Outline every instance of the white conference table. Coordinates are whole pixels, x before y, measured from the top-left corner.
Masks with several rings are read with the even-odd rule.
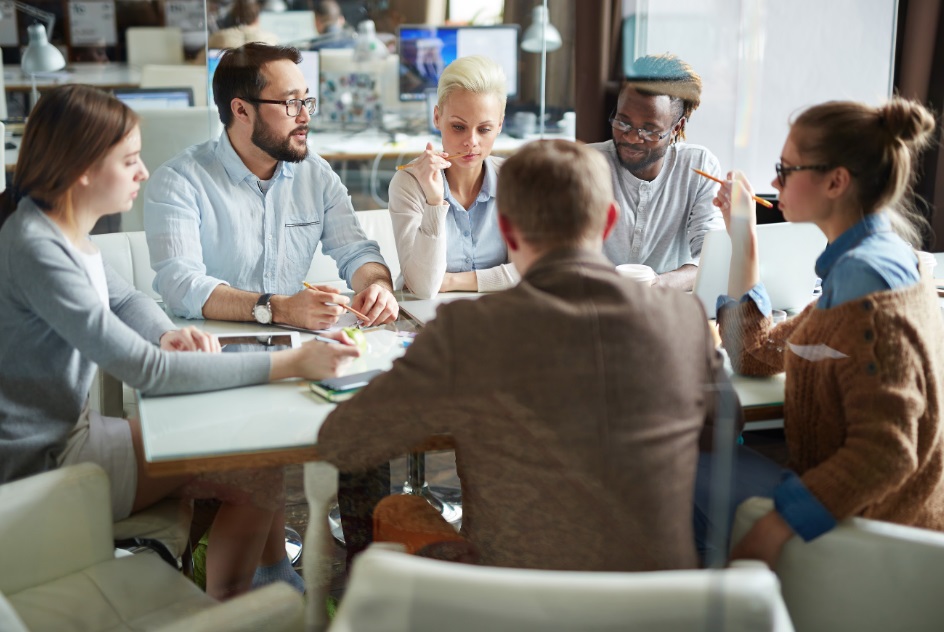
[[[278,466],[317,460],[317,435],[324,420],[334,407],[311,392],[305,380],[287,380],[279,382],[205,393],[154,397],[137,397],[148,470],[156,476],[219,470]],[[782,426],[784,381],[783,374],[770,378],[731,377],[740,398],[750,430]],[[349,373],[374,369],[388,369],[396,358],[406,351],[396,330],[414,331],[417,323],[401,316],[396,325],[368,330],[368,352],[348,369]],[[271,333],[285,330],[253,324],[211,321],[186,321],[214,333]],[[450,447],[448,439],[433,438],[423,449],[442,449]],[[303,341],[311,335],[302,334]]]

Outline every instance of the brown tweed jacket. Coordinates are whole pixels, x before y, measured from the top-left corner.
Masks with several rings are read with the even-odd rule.
[[[463,495],[463,533],[477,546],[482,564],[530,568],[629,571],[696,567],[691,523],[693,483],[700,434],[720,400],[715,386],[730,387],[698,301],[682,292],[645,287],[621,277],[600,254],[568,250],[548,255],[534,265],[515,288],[474,300],[446,303],[395,366],[330,415],[319,432],[318,453],[343,470],[363,469],[404,453],[430,435],[448,433],[454,437]]]

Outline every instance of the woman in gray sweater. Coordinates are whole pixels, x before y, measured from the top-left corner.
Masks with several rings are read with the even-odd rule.
[[[87,86],[67,85],[47,91],[30,114],[12,185],[0,202],[0,363],[0,483],[76,462],[94,461],[111,476],[114,519],[120,519],[167,496],[217,497],[223,502],[213,525],[207,559],[207,592],[223,599],[280,577],[302,586],[285,557],[281,469],[198,477],[149,477],[145,471],[138,421],[103,417],[87,408],[89,389],[97,366],[146,394],[171,394],[227,388],[293,377],[318,379],[334,375],[359,352],[352,345],[311,342],[300,348],[272,353],[220,354],[216,338],[191,327],[178,330],[153,300],[134,289],[106,264],[87,234],[101,215],[129,211],[148,172],[140,157],[141,142],[137,115],[113,97]]]

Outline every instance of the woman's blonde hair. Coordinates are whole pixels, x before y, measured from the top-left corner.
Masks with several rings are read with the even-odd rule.
[[[504,113],[507,97],[507,82],[505,74],[501,66],[494,61],[484,56],[475,55],[457,59],[446,66],[438,81],[437,104],[440,110],[450,95],[458,90],[463,90],[477,94],[490,94],[498,97],[501,107],[502,113]]]
[[[12,214],[23,197],[30,197],[41,208],[47,211],[62,208],[68,222],[72,222],[71,189],[83,174],[102,160],[139,122],[139,116],[115,97],[90,86],[79,84],[67,84],[46,91],[31,112],[27,123],[11,185],[0,198],[0,225]]]
[[[932,143],[936,123],[934,115],[920,103],[895,96],[883,106],[875,107],[856,102],[833,101],[814,106],[800,113],[793,123],[793,138],[804,159],[830,167],[845,167],[853,177],[857,202],[863,215],[883,210],[889,213],[894,229],[907,241],[917,248],[921,247],[922,231],[927,229],[927,222],[913,208],[913,185],[917,175],[916,166],[918,154]]]

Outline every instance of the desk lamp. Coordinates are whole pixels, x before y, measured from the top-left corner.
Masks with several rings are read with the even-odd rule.
[[[543,0],[543,4],[535,6],[532,13],[532,23],[525,32],[520,47],[527,52],[536,53],[541,53],[541,67],[539,79],[539,98],[540,102],[539,125],[540,136],[543,140],[545,129],[546,87],[546,52],[558,50],[563,43],[559,32],[548,20],[547,0]]]
[[[32,85],[30,110],[39,99],[36,81],[36,73],[50,72],[61,69],[66,65],[65,59],[60,51],[48,41],[47,32],[51,33],[55,22],[55,15],[51,13],[38,9],[18,0],[13,0],[14,7],[25,13],[46,23],[46,27],[39,23],[34,23],[28,27],[28,44],[22,56],[21,63],[21,68],[23,72],[31,77]]]
[[[380,60],[386,58],[389,52],[385,44],[376,36],[375,23],[371,20],[367,19],[362,21],[358,24],[353,57],[355,62],[361,62],[373,60]]]

